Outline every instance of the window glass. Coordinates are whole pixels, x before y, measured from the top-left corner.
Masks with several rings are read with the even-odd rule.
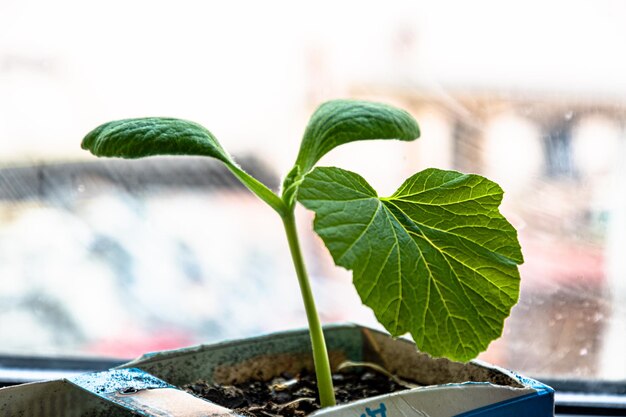
[[[480,358],[535,376],[557,378],[626,379],[626,261],[622,251],[626,244],[626,61],[622,54],[626,31],[626,2],[605,0],[504,3],[496,1],[358,1],[299,3],[288,2],[112,1],[104,2],[9,0],[0,4],[0,355],[79,355],[127,358],[153,351],[307,325],[280,220],[215,162],[194,158],[156,158],[139,161],[99,160],[79,148],[86,132],[109,120],[145,116],[167,116],[193,120],[209,128],[242,165],[275,189],[293,162],[308,117],[324,100],[349,97],[387,102],[408,109],[420,123],[423,137],[415,143],[352,143],[330,153],[322,162],[358,171],[382,194],[392,193],[408,175],[430,166],[484,174],[500,183],[506,192],[502,210],[518,229],[524,253],[521,300],[506,323],[504,334]],[[320,240],[310,232],[312,214],[299,209],[298,220],[321,315],[325,323],[352,321],[378,327],[371,311],[363,307],[350,282],[350,273],[335,267]]]

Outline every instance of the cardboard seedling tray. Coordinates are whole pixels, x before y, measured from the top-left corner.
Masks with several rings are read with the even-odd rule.
[[[304,368],[313,369],[308,331],[300,330],[279,333],[248,339],[147,354],[119,368],[108,371],[83,375],[71,379],[27,384],[0,390],[0,415],[55,417],[90,416],[169,416],[174,417],[233,416],[234,412],[192,396],[177,388],[199,380],[229,384],[254,379],[268,380],[285,372],[296,373]],[[464,416],[496,417],[501,416],[553,417],[554,394],[552,389],[540,383],[505,370],[475,361],[463,364],[443,359],[435,359],[416,351],[414,344],[404,339],[394,339],[380,332],[356,325],[326,326],[325,331],[332,368],[345,361],[376,363],[402,379],[416,381],[421,387],[329,408],[314,413],[313,417],[441,417]]]

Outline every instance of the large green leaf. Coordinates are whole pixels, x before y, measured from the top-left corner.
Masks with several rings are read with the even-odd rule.
[[[458,360],[469,360],[485,349],[490,342],[501,335],[504,320],[519,297],[519,275],[517,267],[523,259],[515,230],[498,211],[503,192],[498,185],[478,175],[465,175],[458,172],[428,169],[412,176],[390,198],[379,198],[373,188],[359,175],[339,168],[317,168],[306,176],[298,191],[298,201],[316,213],[314,227],[325,243],[337,264],[353,271],[353,282],[364,304],[372,308],[378,319],[390,333],[397,336],[410,332],[419,348],[435,356],[444,356]]]
[[[320,158],[337,146],[354,141],[377,139],[396,139],[406,141],[410,141],[418,138],[420,134],[418,124],[410,114],[403,110],[384,104],[371,102],[350,100],[333,100],[322,104],[313,114],[306,128],[296,162],[301,174],[306,174]]]
[[[201,125],[188,121],[170,118],[150,118],[129,119],[114,121],[103,124],[87,134],[82,143],[82,148],[90,151],[97,156],[132,158],[138,158],[156,155],[194,155],[214,157],[228,164],[233,164],[232,160],[213,135]]]

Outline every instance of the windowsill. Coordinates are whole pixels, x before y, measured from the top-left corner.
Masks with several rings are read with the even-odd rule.
[[[609,394],[561,392],[555,391],[555,407],[557,416],[583,415],[590,416],[626,416],[626,396],[623,395]]]
[[[48,358],[38,357],[0,356],[0,387],[44,380],[67,378],[82,373],[105,370],[119,365],[127,361],[116,359],[104,359],[96,358],[92,359],[78,358]]]

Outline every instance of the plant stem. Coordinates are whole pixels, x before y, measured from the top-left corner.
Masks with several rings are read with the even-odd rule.
[[[232,164],[226,164],[227,168],[251,191],[270,206],[283,218],[287,212],[287,207],[281,198],[279,197],[262,183],[258,180],[247,173],[242,169],[236,165]]]
[[[299,243],[295,221],[294,211],[293,209],[283,217],[283,222],[300,287],[308,322],[313,354],[314,363],[321,406],[325,407],[336,405],[328,354],[320,320],[317,312],[307,272],[304,263]]]

